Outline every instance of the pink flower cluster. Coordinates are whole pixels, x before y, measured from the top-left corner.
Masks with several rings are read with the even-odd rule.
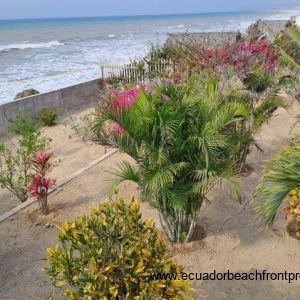
[[[250,53],[264,54],[267,52],[271,45],[267,40],[260,40],[250,43],[237,43],[237,49],[245,51],[244,50],[251,52]]]
[[[118,123],[114,121],[111,121],[112,127],[114,132],[117,136],[121,136],[123,135],[125,131],[123,127]]]
[[[111,93],[110,97],[112,98],[111,103],[113,109],[116,113],[120,113],[123,109],[127,109],[131,107],[134,103],[139,92],[139,90],[137,89],[130,89],[132,90],[127,90],[121,91],[115,90],[111,91]]]
[[[215,49],[209,49],[204,51],[204,55],[206,59],[220,59],[224,62],[230,58],[230,52],[228,48],[219,48]]]
[[[246,52],[246,54],[249,58],[257,61],[257,63],[262,63],[267,70],[271,72],[275,70],[275,64],[278,58],[278,56],[275,51],[275,50],[270,42],[266,40],[260,40],[250,43],[237,43],[237,48],[239,51]]]
[[[119,114],[125,109],[129,109],[135,102],[137,98],[139,91],[140,88],[144,88],[142,84],[139,84],[136,89],[124,90],[114,90],[110,92],[111,106],[112,108],[115,113]],[[112,127],[115,134],[119,136],[123,135],[125,131],[123,127],[118,123],[114,121],[112,121]]]
[[[203,55],[210,67],[214,69],[218,69],[225,66],[233,67],[241,78],[245,77],[249,71],[253,70],[256,67],[264,67],[267,72],[273,72],[275,69],[276,63],[278,56],[275,50],[270,42],[266,40],[260,40],[250,43],[243,43],[239,42],[235,44],[220,48],[214,49],[209,49],[204,51]]]

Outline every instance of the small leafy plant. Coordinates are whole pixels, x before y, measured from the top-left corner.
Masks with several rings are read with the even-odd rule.
[[[94,123],[95,112],[93,112],[78,118],[72,116],[69,120],[71,129],[81,138],[83,142],[92,141],[92,142],[96,142],[97,141],[97,137],[94,133],[92,129]]]
[[[8,129],[10,133],[18,134],[16,147],[9,147],[3,143],[0,143],[0,187],[6,189],[23,202],[27,200],[28,196],[27,189],[28,184],[32,177],[32,159],[38,152],[48,148],[50,140],[42,136],[40,132],[34,124],[29,119],[27,115],[21,115],[12,121]]]
[[[50,107],[48,108],[44,108],[40,110],[37,116],[39,121],[43,123],[41,124],[48,126],[52,126],[56,124],[58,116],[58,109],[54,107]]]
[[[260,93],[266,91],[268,87],[270,87],[272,83],[272,79],[270,75],[262,68],[256,68],[249,72],[248,72],[243,81],[248,89],[257,93]]]
[[[14,119],[13,120],[9,120],[9,125],[7,129],[8,133],[11,133],[17,135],[22,135],[22,136],[29,133],[33,133],[38,131],[37,125],[36,124],[30,117],[27,113],[23,113],[19,115]]]
[[[48,261],[51,267],[45,270],[55,286],[63,287],[68,299],[192,299],[191,289],[188,281],[178,280],[149,280],[152,273],[182,273],[182,268],[167,257],[167,244],[161,239],[158,231],[150,220],[142,220],[138,202],[134,198],[129,206],[121,199],[113,203],[109,202],[100,205],[98,209],[93,209],[90,216],[77,217],[74,221],[65,223],[61,227],[58,239],[60,244],[48,249]]]
[[[28,186],[28,191],[32,197],[36,197],[39,203],[42,214],[47,215],[49,211],[48,202],[48,195],[50,190],[53,186],[55,184],[55,180],[47,177],[49,173],[55,165],[51,160],[51,155],[45,152],[40,152],[32,162],[35,174],[29,187]]]

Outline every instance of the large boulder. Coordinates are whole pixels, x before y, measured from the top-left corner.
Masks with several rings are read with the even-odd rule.
[[[33,89],[27,89],[17,94],[14,99],[15,100],[27,97],[36,95],[40,94],[37,90]]]

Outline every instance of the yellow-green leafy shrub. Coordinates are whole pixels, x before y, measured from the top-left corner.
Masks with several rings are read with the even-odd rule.
[[[39,121],[43,123],[41,124],[48,126],[52,126],[56,124],[58,116],[58,109],[55,107],[48,107],[40,110],[37,116]]]
[[[296,238],[300,240],[300,188],[296,188],[289,192],[289,193],[285,200],[286,205],[283,209],[283,211],[286,215],[286,219],[288,227],[288,231],[296,233],[295,234]]]
[[[191,299],[191,291],[189,282],[181,280],[149,280],[149,276],[154,273],[181,273],[183,269],[167,257],[167,244],[160,238],[159,233],[151,221],[141,219],[138,202],[134,198],[128,207],[123,200],[101,204],[99,208],[92,211],[90,216],[77,217],[74,222],[66,222],[61,228],[58,239],[59,243],[56,247],[48,249],[48,259],[50,266],[46,271],[50,276],[54,285],[63,287],[68,299]]]

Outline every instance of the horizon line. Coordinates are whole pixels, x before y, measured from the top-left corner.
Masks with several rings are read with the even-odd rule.
[[[283,9],[282,7],[281,9],[261,10],[245,10],[237,11],[239,10],[227,11],[218,11],[200,12],[193,13],[191,12],[177,13],[173,13],[151,14],[147,14],[125,15],[114,15],[92,16],[75,16],[47,17],[43,17],[37,18],[33,17],[23,18],[13,18],[1,19],[0,17],[0,21],[16,21],[37,20],[47,20],[68,19],[77,19],[90,18],[88,19],[97,18],[115,18],[142,17],[146,17],[167,16],[196,15],[207,15],[220,14],[224,14],[233,13],[231,14],[240,13],[249,13],[268,12],[279,11]],[[295,9],[299,8],[300,10],[300,6],[293,9]]]

